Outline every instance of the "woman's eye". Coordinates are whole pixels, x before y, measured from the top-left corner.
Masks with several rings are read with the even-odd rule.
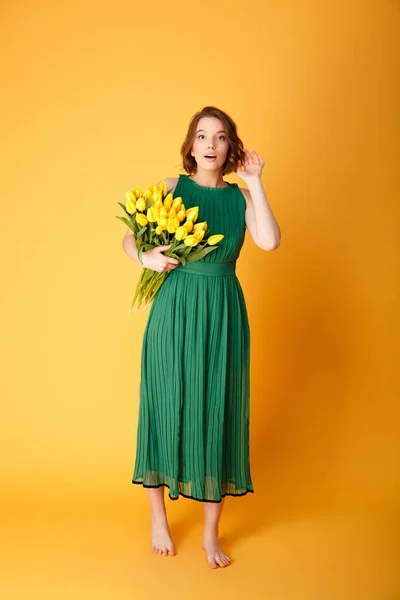
[[[203,137],[205,136],[202,134],[201,133],[198,137],[198,138]],[[224,135],[222,135],[218,137],[222,138],[221,137],[224,139],[226,139]]]

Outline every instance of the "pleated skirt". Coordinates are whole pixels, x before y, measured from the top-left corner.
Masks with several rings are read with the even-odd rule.
[[[178,499],[179,495],[204,502],[220,502],[225,495],[240,496],[254,491],[250,471],[249,433],[250,409],[250,330],[243,292],[235,271],[236,263],[213,263],[200,261],[179,266],[171,272],[161,287],[151,307],[142,342],[139,419],[137,427],[136,456],[132,483],[150,487],[167,486],[170,499]]]

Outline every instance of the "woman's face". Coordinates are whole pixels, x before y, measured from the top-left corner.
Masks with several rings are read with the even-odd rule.
[[[202,117],[198,122],[194,140],[192,147],[191,154],[196,160],[198,167],[207,170],[216,170],[221,169],[226,159],[229,149],[229,144],[226,130],[223,123],[218,118],[212,117]],[[208,159],[205,155],[212,155],[216,157],[215,159]]]

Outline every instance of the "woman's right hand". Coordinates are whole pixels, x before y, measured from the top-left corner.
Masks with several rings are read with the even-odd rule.
[[[161,272],[166,271],[170,271],[174,269],[181,264],[180,261],[172,257],[165,256],[162,251],[169,249],[172,244],[157,246],[148,251],[142,253],[142,259],[144,267],[156,271]]]

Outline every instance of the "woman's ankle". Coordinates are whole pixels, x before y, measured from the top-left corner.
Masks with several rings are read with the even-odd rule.
[[[208,528],[204,528],[203,535],[203,539],[218,538],[219,536],[219,531],[218,527],[206,527]]]

